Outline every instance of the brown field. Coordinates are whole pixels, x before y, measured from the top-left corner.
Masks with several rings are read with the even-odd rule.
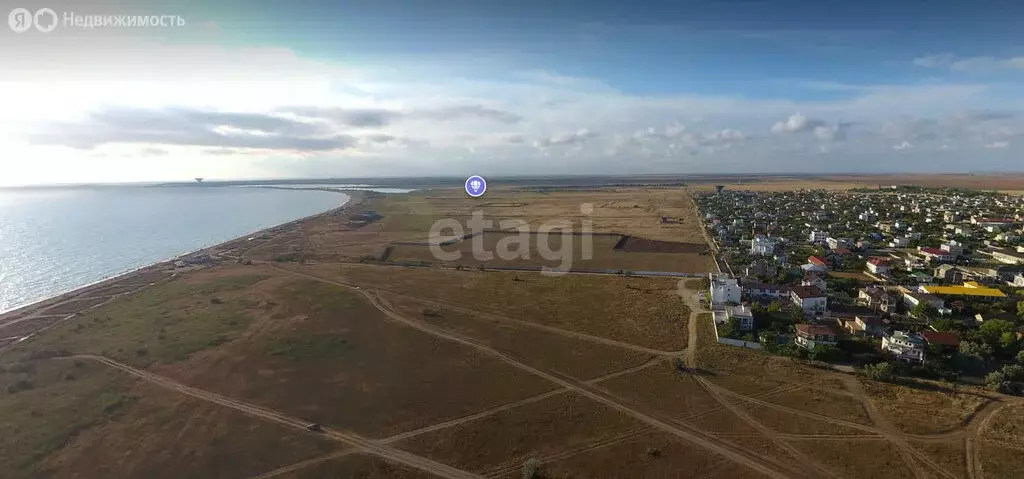
[[[901,431],[912,434],[935,434],[952,431],[962,427],[966,419],[986,403],[988,399],[970,391],[966,391],[954,394],[950,392],[934,391],[893,384],[873,382],[862,380],[863,388],[875,404],[876,408],[894,425]]]
[[[352,454],[331,459],[291,472],[282,474],[274,477],[282,479],[312,479],[335,478],[386,479],[432,479],[438,477],[422,471],[406,467],[386,461],[378,457],[361,454]]]
[[[661,433],[653,432],[581,452],[552,461],[541,468],[542,474],[546,477],[571,478],[624,478],[628,477],[667,478],[699,477],[706,478],[760,478],[764,477],[723,458]],[[522,477],[517,470],[501,477],[512,479]],[[652,451],[657,451],[657,456],[652,455]]]
[[[957,477],[967,477],[967,468],[963,441],[958,439],[952,439],[952,440],[940,442],[934,441],[908,441],[911,446],[922,453],[929,459],[933,461],[944,470],[953,474]]]
[[[872,423],[862,403],[856,399],[848,396],[836,395],[813,388],[800,388],[771,395],[764,400],[804,411],[859,424],[871,425]]]
[[[393,299],[387,301],[409,317],[419,317],[430,324],[479,339],[500,350],[507,352],[533,366],[563,373],[575,378],[589,379],[609,374],[645,363],[653,358],[651,354],[564,336],[556,333],[528,328],[518,324],[505,322],[448,310],[441,310],[438,315],[424,316],[423,312],[434,306],[417,301],[403,298]]]
[[[112,477],[178,478],[182,477],[227,478],[245,476],[338,449],[336,443],[276,425],[254,420],[236,412],[180,396],[167,394],[164,390],[136,382],[121,373],[91,361],[63,360],[27,363],[21,368],[9,367],[0,377],[0,386],[6,387],[17,381],[31,381],[33,388],[0,396],[0,411],[4,418],[0,440],[0,456],[4,459],[5,477],[105,478]]]
[[[1001,479],[1015,479],[1021,477],[1021,471],[1024,470],[1024,455],[1020,449],[1012,448],[990,444],[982,444],[979,450],[981,466],[986,478]]]
[[[667,362],[663,365],[659,365],[603,382],[600,387],[618,396],[636,403],[648,405],[677,419],[681,419],[707,412],[719,406],[718,402],[705,392],[691,376],[676,372],[672,365]]]
[[[614,249],[621,238],[617,236],[512,234],[487,232],[451,245],[437,246],[445,257],[434,252],[430,246],[408,245],[395,245],[388,260],[398,262],[420,261],[434,263],[448,263],[472,267],[483,265],[487,267],[544,267],[564,269],[595,270],[664,271],[687,273],[707,272],[713,263],[713,257],[702,252],[707,249],[703,244],[658,242],[631,237],[625,243],[629,249]]]
[[[822,441],[792,441],[791,444],[802,452],[834,471],[841,477],[858,478],[872,478],[879,477],[911,479],[915,477],[912,470],[906,465],[897,450],[885,441],[879,440],[826,440]]]
[[[839,278],[844,278],[853,279],[858,281],[862,283],[871,283],[876,281],[862,272],[829,272],[829,276]]]
[[[688,311],[678,295],[678,280],[666,278],[628,278],[594,275],[546,276],[534,273],[460,271],[413,268],[318,264],[302,269],[321,276],[445,304],[470,306],[478,311],[510,317],[554,327],[669,351],[683,349],[686,344],[686,315]]]
[[[463,469],[483,474],[507,467],[517,467],[529,457],[542,457],[591,442],[605,439],[642,426],[642,423],[576,394],[562,394],[468,423],[414,437],[397,443],[400,448],[437,460],[445,461]]]
[[[228,343],[178,363],[155,369],[159,374],[231,397],[242,397],[294,416],[354,431],[374,437],[390,435],[525,398],[551,390],[553,386],[463,346],[449,343],[388,320],[358,295],[346,289],[314,281],[284,278],[265,301],[277,303],[270,319],[243,341]],[[453,391],[460,391],[460,401],[447,400]]]
[[[799,415],[746,401],[739,400],[734,402],[740,409],[752,415],[760,422],[773,430],[784,433],[806,435],[870,435],[870,432]]]

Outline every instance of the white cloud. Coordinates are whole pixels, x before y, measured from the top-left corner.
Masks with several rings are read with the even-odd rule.
[[[811,119],[798,112],[790,116],[787,120],[776,122],[771,129],[772,133],[780,134],[783,133],[797,133],[809,131],[825,125],[824,121],[817,119]]]
[[[1009,142],[1003,141],[999,141],[997,142],[993,142],[985,145],[985,148],[992,149],[1004,149],[1009,147]]]
[[[948,69],[955,72],[974,73],[990,72],[1000,70],[1024,70],[1024,56],[1012,57],[1004,57],[982,56],[959,58],[951,54],[941,54],[915,58],[912,63],[916,66],[935,69]]]
[[[906,150],[912,148],[913,146],[912,144],[906,141],[904,141],[900,143],[892,146],[893,149],[899,151]]]

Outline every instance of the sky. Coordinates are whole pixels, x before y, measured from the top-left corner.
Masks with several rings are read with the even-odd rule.
[[[1024,6],[1024,2],[724,1],[472,0],[199,1],[5,0],[4,10],[51,8],[59,19],[52,31],[0,29],[0,185],[222,179],[573,174],[866,173],[1024,172]],[[183,19],[160,27],[88,26],[74,17],[141,15]]]

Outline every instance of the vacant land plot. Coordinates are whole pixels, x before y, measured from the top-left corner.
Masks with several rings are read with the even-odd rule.
[[[231,409],[197,400],[146,384],[139,384],[126,393],[127,403],[122,410],[103,423],[81,432],[61,451],[47,459],[45,466],[54,471],[53,477],[84,478],[135,477],[176,479],[184,477],[209,478],[230,478],[245,477],[340,449],[338,444],[313,434],[253,418]]]
[[[654,432],[628,438],[620,442],[600,445],[563,458],[557,458],[541,465],[542,477],[575,478],[615,478],[638,477],[661,478],[697,477],[706,478],[758,478],[765,477],[739,464],[663,433]],[[521,477],[519,470],[501,477],[511,479]]]
[[[807,417],[739,399],[728,399],[742,410],[753,416],[757,421],[778,432],[793,434],[826,435],[872,435],[872,432],[831,423],[820,419]]]
[[[289,268],[396,293],[453,305],[471,305],[473,309],[546,325],[670,351],[683,349],[686,343],[688,310],[678,294],[677,280],[662,278],[627,278],[591,275],[547,276],[534,273],[523,273],[435,270],[428,269],[350,265],[328,265],[294,266]]]
[[[815,386],[839,390],[845,390],[839,373],[811,366],[786,357],[774,356],[764,352],[711,343],[708,347],[698,348],[697,359],[697,366],[715,373],[710,380],[737,392],[763,392],[777,386],[782,382],[793,383],[809,387]],[[702,345],[710,343],[701,341]]]
[[[677,371],[673,365],[666,361],[665,365],[659,365],[603,382],[600,387],[622,398],[654,408],[675,418],[680,419],[700,414],[719,407],[719,403],[702,389],[700,385],[689,375]]]
[[[194,386],[268,406],[294,416],[376,437],[390,435],[518,400],[552,390],[554,386],[459,344],[451,343],[390,320],[354,291],[320,282],[287,278],[266,294],[274,305],[270,318],[255,331],[250,331],[245,341],[230,342],[180,363],[159,367],[158,372]],[[454,391],[460,399],[450,400]]]
[[[828,272],[829,276],[837,278],[853,279],[859,282],[864,283],[872,283],[876,281],[876,280],[865,274],[861,272]]]
[[[813,388],[800,388],[795,390],[782,392],[765,398],[766,401],[804,411],[823,415],[837,419],[867,425],[873,424],[861,402],[852,397],[832,394]]]
[[[884,440],[827,440],[825,441],[791,441],[792,445],[830,470],[835,471],[840,477],[859,478],[872,478],[879,477],[911,479],[915,477],[913,471],[907,466],[897,450]]]
[[[282,479],[312,479],[335,478],[386,479],[437,479],[434,475],[415,469],[389,462],[374,456],[359,454],[353,454],[332,459],[275,477]]]
[[[24,336],[51,326],[64,320],[66,316],[58,316],[56,317],[48,317],[33,319],[22,320],[12,324],[0,325],[0,336],[5,337],[17,337]]]
[[[493,470],[518,466],[530,457],[542,457],[586,443],[600,440],[642,426],[640,422],[598,403],[574,394],[562,394],[457,426],[403,440],[395,445],[403,449],[474,472],[487,473]]]
[[[1003,479],[1012,479],[1021,477],[1021,471],[1024,470],[1024,455],[1020,449],[1011,448],[987,443],[979,446],[980,464],[986,478]]]
[[[861,380],[864,390],[875,403],[875,407],[894,425],[903,432],[914,434],[934,434],[952,431],[962,427],[965,420],[986,403],[989,399],[972,392],[957,392],[925,389],[893,384]]]
[[[421,319],[429,324],[482,340],[496,349],[509,353],[526,363],[544,369],[554,370],[582,380],[606,375],[641,364],[653,358],[650,354],[558,334],[554,332],[543,331],[516,324],[454,311],[407,298],[388,298],[389,303],[408,317]]]
[[[982,438],[989,439],[1011,445],[1018,446],[1024,448],[1024,405],[1020,404],[1014,404],[1005,406],[996,412],[988,421],[985,430],[978,432]]]
[[[932,441],[908,441],[911,447],[922,453],[929,459],[933,461],[945,471],[952,473],[956,477],[967,477],[966,462],[963,440],[956,438],[949,441],[942,442]]]
[[[200,350],[233,340],[246,328],[251,320],[264,312],[250,288],[269,277],[257,267],[230,266],[207,271],[174,280],[161,286],[147,289],[137,294],[120,298],[105,305],[91,310],[36,337],[31,344],[17,345],[12,348],[11,355],[27,355],[30,350],[62,350],[103,355],[137,366],[179,361]]]
[[[0,413],[5,418],[0,427],[0,457],[4,462],[4,477],[72,477],[85,479],[115,477],[177,478],[184,477],[238,477],[336,449],[338,444],[307,433],[293,431],[274,424],[253,420],[229,409],[204,403],[135,381],[120,372],[89,360],[54,359],[8,365],[0,375]]]
[[[556,231],[551,234],[532,234],[485,232],[475,237],[452,244],[434,247],[415,245],[395,245],[388,260],[399,261],[448,262],[472,267],[482,265],[489,267],[544,267],[579,270],[603,270],[658,271],[694,273],[708,272],[713,262],[705,244],[664,242],[631,237],[621,241],[619,237],[576,234],[562,234]],[[616,248],[623,241],[625,246]]]

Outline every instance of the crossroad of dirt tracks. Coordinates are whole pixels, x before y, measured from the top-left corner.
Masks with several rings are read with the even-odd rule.
[[[651,354],[651,359],[642,364],[587,381],[580,381],[560,373],[531,366],[474,338],[400,315],[381,294],[392,295],[396,293],[365,288],[304,272],[281,268],[271,264],[275,270],[355,290],[390,319],[428,334],[472,348],[516,368],[559,385],[559,389],[468,415],[377,440],[325,427],[321,435],[351,446],[344,450],[283,467],[257,476],[261,479],[276,477],[352,453],[370,454],[442,477],[457,479],[464,478],[497,477],[515,472],[517,466],[504,466],[479,474],[459,469],[394,447],[389,444],[418,435],[459,425],[560,394],[576,393],[637,419],[642,425],[613,436],[589,442],[540,458],[544,462],[553,461],[631,439],[642,434],[658,431],[672,435],[706,449],[768,477],[821,477],[834,478],[839,476],[789,444],[793,440],[827,439],[824,435],[778,433],[735,405],[737,399],[808,418],[861,430],[871,434],[841,438],[848,440],[886,440],[895,446],[917,477],[956,477],[910,446],[905,440],[952,440],[962,435],[966,445],[967,472],[971,479],[982,479],[975,438],[1002,403],[989,403],[972,417],[965,431],[932,435],[912,435],[899,433],[875,409],[855,378],[846,377],[848,391],[843,393],[856,398],[864,404],[875,426],[867,426],[783,406],[761,398],[798,388],[790,384],[757,396],[743,395],[714,384],[694,372],[695,352],[698,346],[697,321],[701,308],[694,293],[683,297],[691,308],[688,349],[676,352],[661,351],[603,338],[460,308],[459,312],[500,321],[509,321],[569,337]],[[683,354],[690,374],[720,406],[682,420],[636,406],[597,386],[602,381],[634,372],[659,364]],[[94,360],[165,388],[202,400],[228,407],[252,416],[306,431],[309,422],[273,410],[179,383],[172,380],[101,356],[78,355],[70,357]],[[756,434],[711,434],[683,421],[722,410],[730,410],[755,430]],[[790,459],[759,454],[728,440],[729,437],[765,437],[791,455]]]

